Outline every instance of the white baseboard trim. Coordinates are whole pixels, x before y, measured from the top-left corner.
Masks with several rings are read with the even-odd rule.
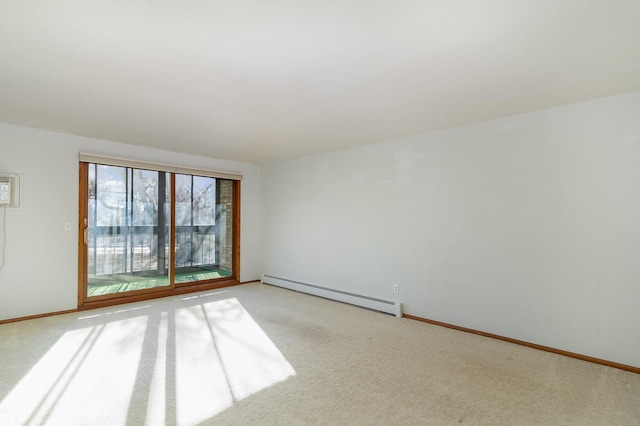
[[[362,307],[391,314],[397,317],[402,317],[402,302],[386,300],[324,287],[283,278],[262,274],[262,281],[263,283],[314,295]]]

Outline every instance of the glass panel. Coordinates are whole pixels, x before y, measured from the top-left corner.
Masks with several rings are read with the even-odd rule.
[[[170,244],[170,195],[168,187],[170,180],[168,173],[94,164],[89,164],[88,234],[88,296],[96,296],[164,286],[169,286],[169,267],[168,256]]]
[[[127,174],[125,168],[98,165],[95,175],[96,183],[96,209],[95,216],[97,226],[105,227],[103,226],[113,227],[126,225],[127,189]]]
[[[226,277],[232,274],[231,254],[232,222],[231,218],[233,194],[233,182],[228,180],[186,175],[176,175],[176,238],[175,251],[176,273],[175,279],[176,283],[184,283]]]
[[[133,225],[154,226],[158,224],[158,173],[145,170],[133,170]]]
[[[216,195],[215,187],[216,185],[216,179],[212,178],[193,176],[193,203],[194,225],[198,226],[202,225],[207,226],[211,226],[215,225],[215,217]]]
[[[185,175],[176,175],[176,226],[190,226],[192,221],[191,217],[192,213],[191,208],[192,204],[191,200],[192,186],[192,177]]]

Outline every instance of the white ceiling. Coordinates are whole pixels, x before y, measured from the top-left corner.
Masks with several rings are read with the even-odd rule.
[[[29,126],[217,158],[261,163],[363,144],[640,89],[640,1],[634,0],[223,0],[1,0],[0,5],[0,122]]]

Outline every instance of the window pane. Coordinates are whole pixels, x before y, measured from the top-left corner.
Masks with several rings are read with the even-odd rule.
[[[158,172],[133,169],[133,225],[157,225],[158,213]]]
[[[213,178],[193,176],[193,199],[194,225],[215,225],[215,217],[216,193],[215,189],[216,183],[216,179]]]
[[[96,198],[97,202],[96,207],[96,220],[97,226],[122,226],[126,224],[127,216],[126,208],[127,206],[127,174],[125,168],[109,166],[98,165],[96,175]]]
[[[176,189],[175,193],[176,201],[176,226],[191,226],[192,224],[191,212],[192,200],[192,177],[185,175],[176,175]]]

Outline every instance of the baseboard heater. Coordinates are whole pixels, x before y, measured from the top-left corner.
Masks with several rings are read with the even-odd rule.
[[[402,317],[402,303],[397,301],[390,301],[352,293],[328,288],[315,285],[267,275],[262,275],[262,282],[268,284],[318,296],[329,299],[363,307],[374,310],[391,314],[397,317]]]

